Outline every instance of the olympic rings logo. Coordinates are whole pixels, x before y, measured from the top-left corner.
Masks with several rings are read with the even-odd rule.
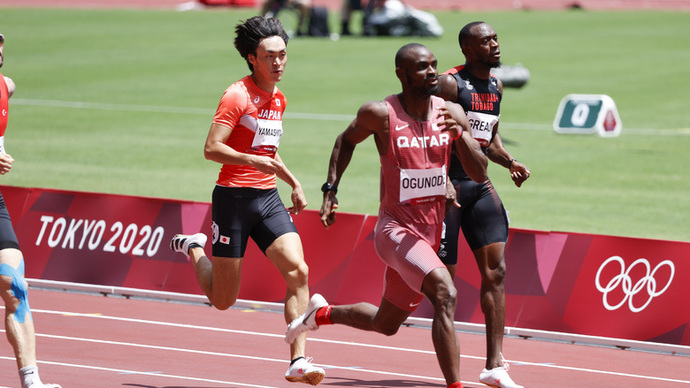
[[[627,302],[631,311],[635,313],[642,311],[651,303],[652,299],[661,295],[670,287],[675,274],[675,267],[672,261],[668,260],[662,261],[652,270],[649,262],[643,258],[636,260],[629,268],[625,269],[625,263],[620,256],[612,256],[603,263],[597,271],[596,280],[596,286],[599,291],[603,293],[603,303],[605,308],[610,311],[617,310]],[[617,262],[620,267],[620,273],[616,275],[603,287],[601,283],[601,276],[603,269],[613,262]],[[662,289],[657,290],[657,286],[656,275],[658,270],[666,266],[670,268],[670,275],[666,284]],[[611,305],[608,300],[610,292],[618,288],[620,286],[625,296],[617,305]],[[633,280],[630,275],[632,269],[639,265],[643,265],[646,270],[646,274],[633,285]],[[634,301],[634,297],[641,292],[646,288],[647,300],[642,306],[636,307]]]

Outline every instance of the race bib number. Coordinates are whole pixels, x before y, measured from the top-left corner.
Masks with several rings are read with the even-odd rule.
[[[252,145],[252,149],[259,149],[271,151],[277,151],[283,131],[282,126],[282,121],[258,119],[255,134]]]
[[[495,126],[499,120],[498,116],[482,113],[469,111],[467,115],[469,121],[472,137],[479,142],[482,147],[486,147],[490,144]]]
[[[400,203],[411,203],[413,204],[422,202],[426,199],[439,196],[445,196],[446,190],[446,165],[440,168],[424,169],[400,169]]]

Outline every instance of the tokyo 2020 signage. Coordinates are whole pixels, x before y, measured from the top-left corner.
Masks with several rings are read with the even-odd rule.
[[[690,346],[690,309],[685,307],[690,288],[690,243],[572,233],[511,229],[506,252],[507,276],[505,286],[507,303],[506,326],[511,327],[685,345]],[[5,198],[25,257],[27,277],[71,282],[201,294],[191,264],[167,248],[174,233],[211,233],[210,204],[162,199],[3,186],[0,190]],[[306,258],[310,268],[310,291],[324,294],[331,303],[342,304],[361,302],[380,303],[384,265],[377,255],[373,243],[376,216],[341,213],[338,222],[329,229],[323,228],[317,211],[306,211],[293,218],[302,238]],[[279,273],[254,244],[250,243],[244,260],[241,299],[275,302],[284,301],[284,284]],[[456,285],[459,294],[455,321],[484,324],[479,299],[480,279],[471,250],[461,238]],[[426,300],[412,314],[416,317],[432,318],[433,309]]]

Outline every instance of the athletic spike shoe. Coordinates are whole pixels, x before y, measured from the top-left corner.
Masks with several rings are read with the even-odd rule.
[[[26,388],[61,388],[61,386],[56,384],[47,384],[40,382],[36,382],[31,384]]]
[[[504,359],[503,366],[494,368],[490,370],[485,368],[480,374],[479,379],[480,382],[488,386],[495,388],[525,388],[522,386],[518,385],[512,380],[508,374],[509,366]]]
[[[175,252],[182,253],[189,257],[189,249],[190,245],[195,244],[203,249],[207,240],[207,236],[202,233],[198,233],[193,235],[185,235],[179,234],[175,235],[171,241],[170,246],[171,250]]]
[[[323,296],[317,293],[312,296],[306,309],[305,313],[296,318],[288,325],[285,336],[286,343],[292,344],[299,335],[309,330],[317,330],[319,327],[316,322],[316,310],[329,305]]]
[[[315,386],[319,384],[324,379],[325,375],[324,369],[315,366],[311,364],[312,358],[306,358],[302,357],[290,365],[285,375],[286,380],[290,382],[300,382],[309,384]]]

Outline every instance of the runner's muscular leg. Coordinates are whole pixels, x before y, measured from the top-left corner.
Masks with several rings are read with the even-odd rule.
[[[17,364],[19,369],[29,366],[36,365],[35,334],[33,321],[28,313],[25,317],[22,323],[15,318],[15,313],[19,307],[21,301],[15,296],[11,289],[13,279],[9,276],[0,276],[0,292],[5,305],[5,323],[6,335],[14,351]],[[15,269],[19,267],[22,259],[22,255],[21,251],[11,248],[0,250],[0,265],[5,264]]]
[[[403,310],[399,308],[384,298],[378,308],[370,303],[362,302],[349,305],[343,305],[333,306],[330,315],[331,322],[335,324],[341,324],[362,330],[373,331],[389,336],[396,334],[399,328],[402,324],[409,316],[411,312]]]
[[[206,256],[203,248],[197,247],[189,248],[189,256],[194,266],[198,282],[201,288],[213,306],[221,310],[225,310],[231,307],[236,301],[239,293],[241,281],[241,276],[242,258],[237,258],[213,257],[213,262]]]
[[[459,368],[459,347],[457,337],[454,326],[454,318],[457,300],[457,292],[449,273],[445,268],[436,268],[425,277],[422,287],[422,291],[430,301],[434,307],[434,315],[432,325],[432,338],[437,357],[440,367],[448,385],[460,381]]]
[[[506,270],[504,255],[506,243],[502,242],[489,244],[473,251],[481,276],[480,304],[485,317],[487,341],[487,353],[486,368],[491,369],[502,365],[501,355],[504,333],[506,308],[504,283]]]
[[[457,264],[446,264],[446,266],[452,278],[454,279],[457,271]]]
[[[305,260],[301,240],[298,234],[293,232],[280,235],[266,250],[266,256],[277,268],[285,280],[286,284],[286,289],[285,308],[284,312],[286,323],[289,323],[305,311],[309,302],[309,297],[308,276],[309,270]],[[305,356],[306,332],[291,344],[291,359]]]

